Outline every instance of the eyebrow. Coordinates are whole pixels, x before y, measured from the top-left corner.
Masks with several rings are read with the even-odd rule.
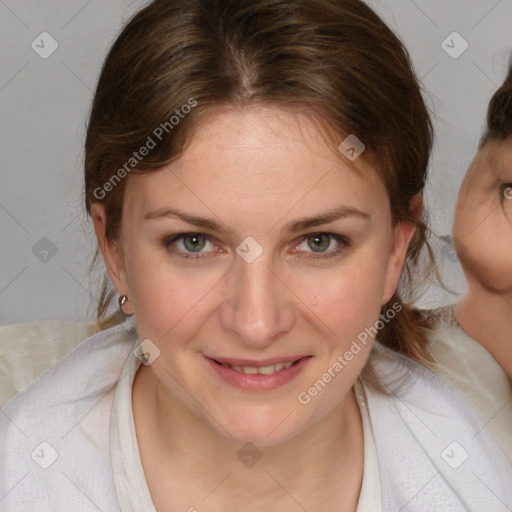
[[[287,223],[281,229],[281,233],[292,233],[332,222],[349,217],[354,217],[366,220],[370,218],[369,214],[353,207],[342,206],[327,211],[313,217],[304,217]],[[224,234],[234,234],[233,230],[225,225],[214,220],[199,216],[188,214],[177,209],[169,208],[163,208],[148,212],[144,216],[144,220],[148,220],[169,217],[175,217],[190,224],[213,231]]]

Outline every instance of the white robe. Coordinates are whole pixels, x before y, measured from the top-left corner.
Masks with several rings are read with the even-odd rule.
[[[124,365],[138,339],[132,320],[128,319],[125,323],[88,338],[58,363],[46,371],[26,389],[9,401],[0,412],[0,511],[5,512],[48,512],[91,511],[116,512],[120,510],[112,471],[110,425],[114,393]],[[512,511],[512,467],[469,405],[449,384],[426,369],[376,343],[374,349],[377,367],[383,380],[387,381],[386,374],[396,377],[411,371],[407,384],[390,396],[382,395],[368,385],[364,385],[379,463],[383,512],[483,511],[498,512]]]

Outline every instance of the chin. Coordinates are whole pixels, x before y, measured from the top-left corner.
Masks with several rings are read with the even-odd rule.
[[[289,441],[299,434],[303,430],[297,423],[296,413],[292,409],[286,410],[281,407],[276,407],[265,412],[256,413],[255,410],[236,413],[231,414],[233,419],[226,424],[226,430],[216,427],[217,432],[228,441],[233,442],[238,445],[243,445],[247,443],[251,443],[259,447],[272,446],[283,444]]]
[[[289,432],[289,431],[277,433],[268,433],[272,430],[265,430],[259,431],[250,427],[249,429],[240,429],[235,432],[231,431],[231,437],[227,437],[225,432],[218,432],[228,441],[236,445],[237,451],[241,446],[250,445],[254,445],[259,448],[263,448],[283,445],[292,440],[296,435],[300,434],[300,431],[294,432]]]

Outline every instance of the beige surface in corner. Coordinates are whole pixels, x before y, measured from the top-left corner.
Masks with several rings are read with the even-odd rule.
[[[48,368],[57,362],[81,342],[97,332],[95,323],[84,323],[68,321],[35,321],[0,327],[0,407],[6,404],[9,399],[24,389],[34,380]]]

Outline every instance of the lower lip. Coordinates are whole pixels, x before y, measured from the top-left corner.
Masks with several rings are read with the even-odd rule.
[[[223,366],[210,358],[206,358],[208,362],[221,377],[229,384],[240,389],[252,391],[270,391],[284,385],[289,382],[302,371],[307,364],[311,356],[301,358],[298,362],[291,366],[269,375],[253,374],[245,374],[232,369],[232,368]]]

